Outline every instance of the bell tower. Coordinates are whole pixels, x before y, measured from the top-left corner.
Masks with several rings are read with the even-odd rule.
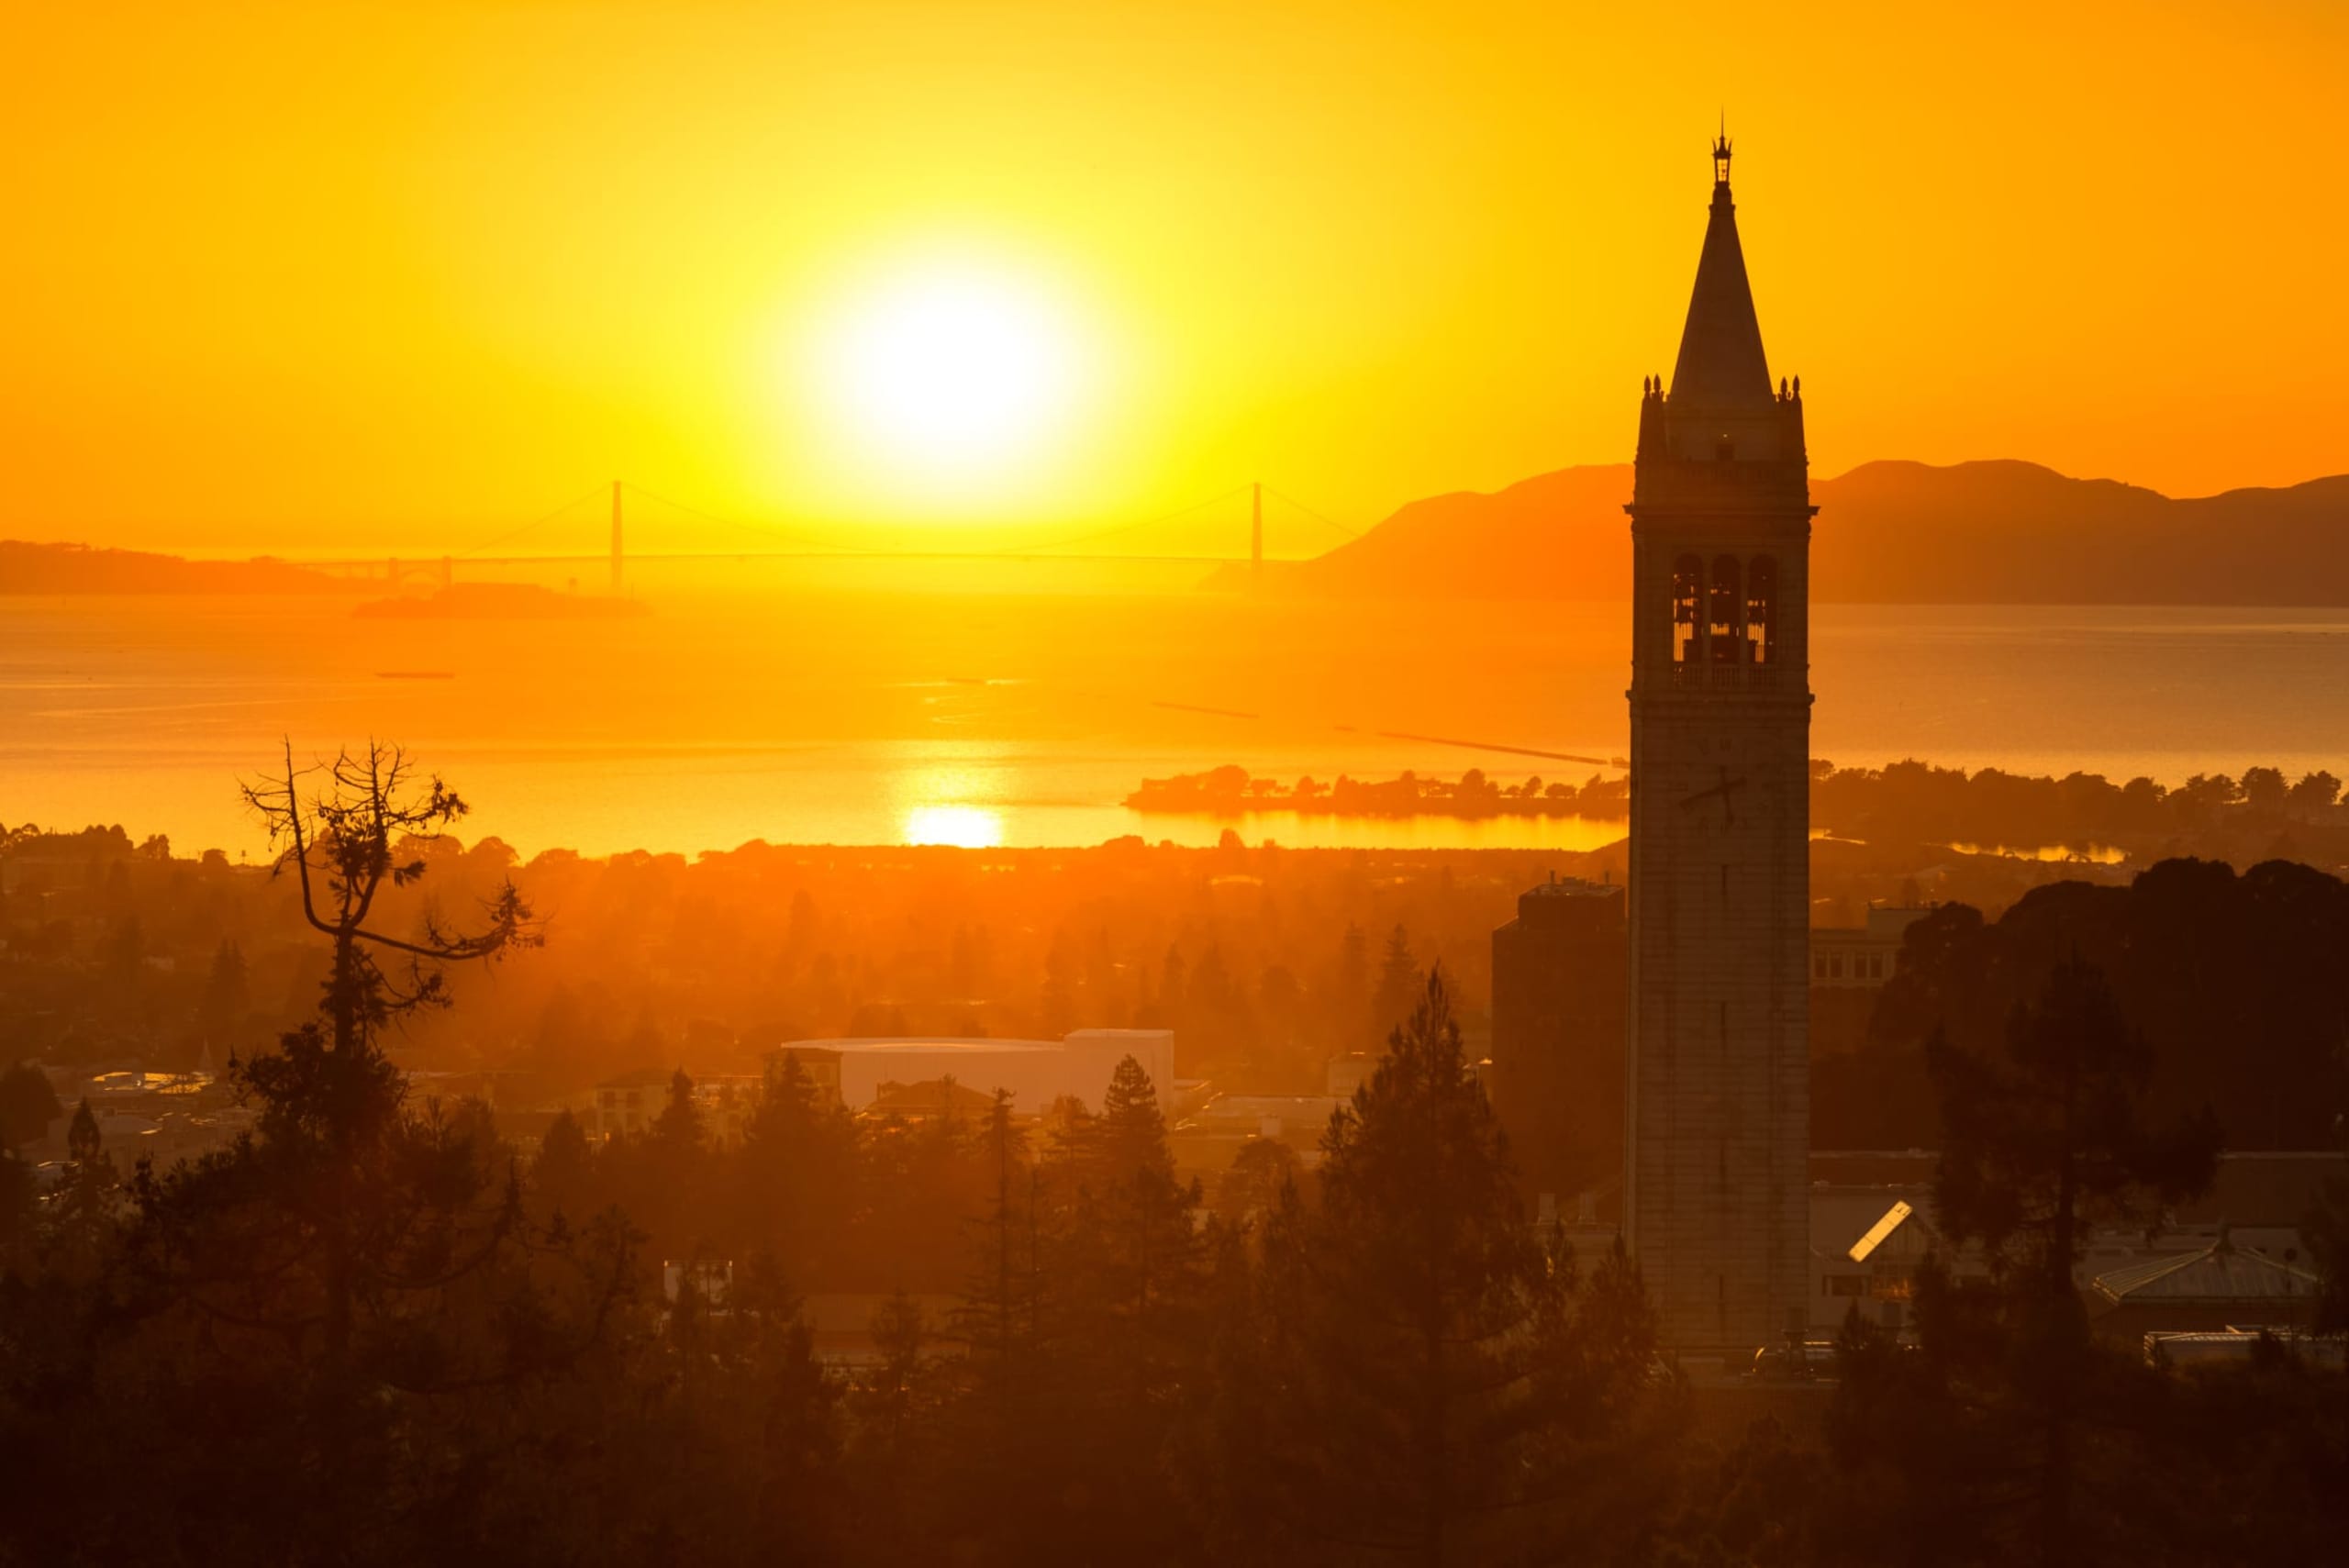
[[[1724,133],[1712,150],[1715,177],[1708,226],[1674,373],[1643,384],[1631,515],[1634,562],[1631,751],[1626,1224],[1668,1345],[1740,1353],[1779,1341],[1808,1312],[1808,548],[1811,518],[1799,383],[1771,382],[1742,252],[1730,186],[1731,142]]]

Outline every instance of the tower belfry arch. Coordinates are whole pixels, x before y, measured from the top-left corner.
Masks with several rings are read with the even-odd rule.
[[[1714,192],[1686,324],[1672,374],[1643,383],[1631,517],[1634,547],[1625,1220],[1668,1344],[1739,1352],[1775,1341],[1804,1322],[1809,1296],[1808,858],[1808,548],[1811,520],[1800,384],[1771,381],[1730,195],[1731,145],[1724,128],[1713,146]]]

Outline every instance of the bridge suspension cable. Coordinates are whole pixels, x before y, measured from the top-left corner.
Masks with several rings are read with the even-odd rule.
[[[589,502],[602,497],[606,493],[606,486],[599,484],[593,489],[519,527],[461,551],[451,552],[451,559],[469,559],[509,542]]]

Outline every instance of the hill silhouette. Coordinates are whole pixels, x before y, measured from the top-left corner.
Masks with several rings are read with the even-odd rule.
[[[1939,467],[1910,462],[1874,462],[1813,485],[1812,598],[1823,602],[2349,605],[2349,474],[2278,489],[2243,489],[2183,500],[2111,480],[2077,480],[2029,462],[1989,461]],[[1630,464],[1579,466],[1536,476],[1491,494],[1460,492],[1411,501],[1359,539],[1315,560],[1281,568],[1267,583],[1272,591],[1320,597],[1551,599],[1623,599],[1630,593]]]
[[[70,544],[0,540],[0,595],[111,595],[294,594],[350,591],[350,586],[314,570],[267,558],[244,561],[196,561],[159,553]]]

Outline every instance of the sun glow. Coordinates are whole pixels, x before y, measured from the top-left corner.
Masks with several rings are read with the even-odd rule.
[[[1003,839],[1003,824],[998,812],[964,804],[916,806],[907,816],[904,831],[905,841],[910,845],[943,845],[970,849],[999,847]]]
[[[1010,476],[1048,456],[1069,438],[1086,375],[1082,339],[1064,300],[1044,284],[1004,265],[962,258],[938,258],[895,269],[849,290],[815,334],[809,392],[828,424],[874,478],[895,489],[934,489]]]

